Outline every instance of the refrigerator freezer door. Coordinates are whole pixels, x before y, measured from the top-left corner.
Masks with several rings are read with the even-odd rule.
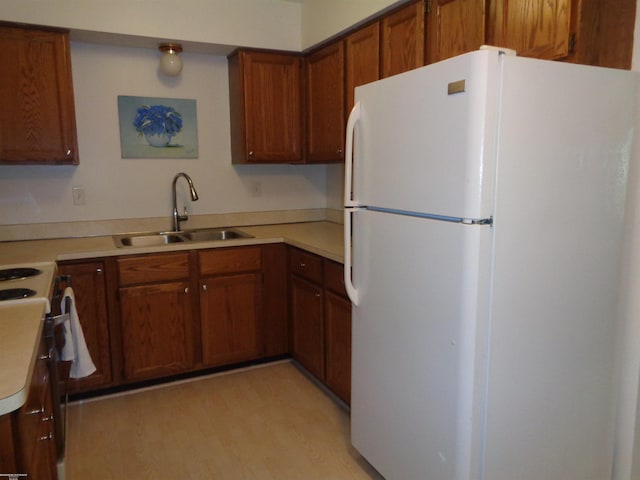
[[[463,218],[487,218],[492,212],[493,167],[499,67],[499,54],[494,51],[478,51],[356,88],[355,98],[360,104],[360,119],[355,129],[354,152],[354,202],[361,205]]]
[[[481,415],[479,402],[474,402],[474,389],[481,389],[474,372],[482,371],[481,354],[476,342],[483,337],[487,307],[482,301],[489,297],[478,279],[486,276],[491,228],[487,226],[472,226],[364,210],[354,212],[354,281],[359,292],[359,303],[353,310],[352,392],[351,410],[352,443],[387,480],[478,478],[477,446]]]
[[[602,480],[611,476],[617,372],[615,366],[620,328],[618,309],[626,183],[632,147],[636,112],[638,78],[637,73],[509,57],[504,59],[503,96],[498,154],[492,312],[488,384],[485,476],[486,480],[530,480],[551,479],[574,480]]]

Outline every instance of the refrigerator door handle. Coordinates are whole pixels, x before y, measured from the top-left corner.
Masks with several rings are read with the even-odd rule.
[[[352,186],[353,164],[353,137],[356,124],[361,119],[361,111],[360,102],[357,102],[352,109],[349,115],[346,130],[345,153],[345,172],[344,197],[345,207],[354,207],[359,205],[352,199]]]
[[[352,214],[358,210],[357,208],[345,208],[344,211],[344,279],[345,289],[348,297],[354,306],[358,306],[358,291],[353,285],[351,273],[352,269],[352,265],[351,224]]]
[[[352,268],[351,221],[351,215],[357,209],[358,205],[352,198],[353,151],[353,140],[356,123],[360,120],[361,114],[360,102],[356,102],[349,115],[346,130],[345,153],[345,172],[344,195],[345,208],[344,213],[344,281],[347,294],[353,305],[358,305],[358,293],[352,282],[351,272]]]

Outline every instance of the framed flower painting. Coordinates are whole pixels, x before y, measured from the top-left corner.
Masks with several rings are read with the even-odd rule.
[[[130,96],[118,96],[118,107],[122,158],[198,158],[196,100]]]

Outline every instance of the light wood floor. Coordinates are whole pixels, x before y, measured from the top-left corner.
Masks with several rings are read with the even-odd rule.
[[[181,479],[335,480],[352,479],[382,479],[349,444],[349,422],[347,413],[288,361],[134,393],[78,403],[69,405],[69,432],[67,438],[66,480]]]

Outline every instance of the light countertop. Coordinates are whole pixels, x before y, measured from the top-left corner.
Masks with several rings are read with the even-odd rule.
[[[104,236],[6,242],[0,242],[0,265],[27,263],[46,261],[60,261],[134,254],[235,246],[282,242],[305,249],[309,251],[338,262],[343,262],[343,225],[331,222],[314,222],[237,227],[255,238],[205,242],[189,242],[166,245],[158,247],[133,247],[117,248],[112,236]]]
[[[44,322],[43,321],[46,307],[44,301],[34,301],[16,305],[0,306],[0,416],[19,408],[23,405],[26,399],[36,360],[36,356]]]
[[[152,247],[133,247],[117,248],[112,236],[0,242],[0,265],[85,259],[134,254],[273,243],[284,243],[301,248],[337,262],[343,262],[344,255],[343,242],[343,228],[341,224],[326,221],[237,227],[255,238],[205,242],[189,242]],[[20,408],[26,399],[26,392],[32,376],[38,344],[42,331],[45,302],[29,302],[0,306],[0,416]]]

